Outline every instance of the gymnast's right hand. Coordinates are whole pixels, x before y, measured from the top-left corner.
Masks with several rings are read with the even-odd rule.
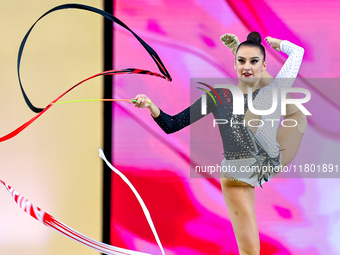
[[[146,95],[142,94],[138,94],[135,98],[133,98],[131,103],[132,103],[136,106],[134,107],[143,108],[149,108],[151,105],[151,101]]]

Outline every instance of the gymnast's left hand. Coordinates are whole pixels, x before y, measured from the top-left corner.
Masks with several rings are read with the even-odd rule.
[[[136,100],[136,102],[134,102],[135,106],[135,107],[142,108],[148,108],[150,111],[151,115],[155,118],[157,118],[160,114],[160,110],[146,95],[142,94],[138,94],[134,99],[132,99],[130,103],[132,103],[132,100]]]
[[[150,107],[152,102],[151,101],[146,95],[142,94],[139,94],[134,98],[131,100],[136,100],[136,102],[134,102],[134,103],[135,107],[140,108],[148,108]],[[132,103],[133,103],[133,102],[129,102]]]

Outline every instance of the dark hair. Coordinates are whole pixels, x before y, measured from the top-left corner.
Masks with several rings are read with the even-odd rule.
[[[266,54],[265,53],[265,49],[263,45],[261,43],[261,35],[257,32],[252,32],[247,36],[247,40],[243,42],[240,44],[239,45],[236,51],[236,53],[237,53],[239,49],[243,44],[243,46],[258,47],[261,51],[263,55],[265,61]]]

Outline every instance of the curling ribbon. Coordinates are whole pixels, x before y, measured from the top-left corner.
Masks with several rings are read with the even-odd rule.
[[[98,149],[99,151],[99,155],[105,162],[109,168],[121,177],[124,181],[130,188],[133,192],[137,198],[141,206],[149,224],[150,228],[151,228],[158,245],[159,246],[161,250],[163,255],[165,255],[164,250],[161,243],[156,230],[152,221],[151,216],[145,204],[140,196],[137,191],[131,183],[120,171],[113,167],[109,161],[106,158],[102,150],[103,149]]]
[[[103,243],[90,238],[71,228],[66,225],[55,218],[49,214],[45,212],[25,198],[14,189],[6,183],[1,180],[0,181],[5,187],[9,192],[14,200],[22,210],[43,224],[72,239],[82,244],[100,252],[110,255],[151,255],[147,253],[139,252],[121,248]],[[107,160],[102,150],[103,149],[99,149],[99,155],[114,172],[120,176],[123,180],[131,189],[137,198],[141,206],[158,244],[161,250],[163,255],[165,255],[164,250],[160,241],[153,223],[149,212],[142,199],[134,187],[128,179],[118,170],[111,165]]]
[[[86,81],[99,76],[104,75],[131,74],[139,74],[150,75],[166,79],[166,80],[171,81],[172,79],[170,75],[167,71],[161,60],[155,51],[135,33],[121,21],[112,15],[106,12],[96,8],[90,6],[79,4],[64,4],[55,7],[48,11],[39,18],[31,27],[26,34],[21,43],[18,54],[17,65],[17,69],[19,82],[22,93],[26,103],[30,109],[38,114],[28,121],[21,126],[10,133],[0,138],[0,142],[8,140],[16,136],[17,135],[31,124],[44,113],[49,109],[61,98],[69,92],[78,86]],[[92,12],[99,14],[108,19],[118,24],[132,33],[148,52],[155,62],[159,69],[162,74],[155,73],[147,70],[131,68],[116,70],[111,70],[102,72],[94,75],[80,82],[72,87],[62,94],[56,99],[51,102],[47,107],[43,108],[38,108],[33,105],[26,94],[22,85],[20,74],[20,69],[21,59],[26,42],[33,28],[40,19],[52,12],[64,9],[77,9],[84,10]]]
[[[39,20],[40,20],[47,15],[55,11],[65,9],[77,9],[84,10],[96,13],[111,21],[116,23],[131,32],[147,51],[153,59],[158,67],[164,78],[171,81],[172,79],[156,52],[143,40],[136,34],[126,25],[121,21],[117,18],[112,15],[111,14],[96,8],[90,6],[79,4],[62,4],[51,9],[45,13],[33,24],[24,37],[21,43],[18,54],[17,65],[17,69],[19,82],[22,93],[27,104],[32,111],[38,113],[44,110],[43,108],[38,108],[33,105],[30,101],[23,88],[20,75],[20,66],[22,54],[27,40],[32,30]],[[143,70],[147,73],[148,71]]]

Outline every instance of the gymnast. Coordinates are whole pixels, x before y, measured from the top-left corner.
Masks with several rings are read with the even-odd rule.
[[[295,120],[298,125],[293,127],[280,126],[277,132],[276,139],[280,145],[280,149],[282,149],[283,158],[282,165],[286,166],[293,160],[297,153],[299,148],[305,131],[307,127],[307,119],[305,114],[298,108],[293,104],[287,104],[286,109],[286,115],[283,115],[285,120]],[[220,37],[225,46],[227,46],[232,52],[235,55],[237,49],[239,44],[239,39],[234,35],[228,33]],[[259,85],[260,88],[269,85],[274,79],[265,69],[262,73]],[[259,36],[257,33],[250,33],[247,38],[251,40],[258,40]],[[281,51],[279,47],[275,47],[274,49],[279,52]],[[287,99],[291,98],[289,94],[287,94]]]
[[[297,108],[289,107],[285,118],[294,119],[299,123],[294,127],[278,127],[280,122],[273,122],[269,125],[265,120],[272,119],[280,119],[281,115],[280,102],[280,93],[277,94],[278,106],[276,110],[270,114],[261,116],[253,114],[248,108],[247,95],[249,87],[251,89],[254,108],[260,110],[269,109],[272,104],[271,100],[273,88],[287,88],[291,87],[298,73],[304,53],[304,49],[286,40],[281,40],[266,36],[265,41],[273,48],[278,51],[284,51],[289,57],[274,80],[266,71],[265,50],[261,42],[261,36],[256,32],[251,32],[246,40],[239,45],[235,36],[228,34],[221,37],[222,41],[232,50],[235,56],[234,66],[239,80],[237,87],[243,91],[245,115],[233,115],[233,97],[227,88],[214,88],[222,100],[222,106],[216,105],[211,97],[207,95],[207,113],[213,113],[215,119],[230,119],[238,123],[245,121],[246,125],[219,125],[220,132],[224,149],[224,157],[220,166],[235,166],[238,171],[234,172],[221,172],[221,183],[223,195],[238,245],[240,255],[250,254],[260,255],[260,243],[255,211],[255,187],[259,186],[268,181],[279,172],[279,167],[288,165],[297,153],[306,125],[306,117]],[[201,98],[197,99],[195,103],[173,117],[167,114],[158,107],[145,94],[138,94],[135,98],[135,107],[142,108],[148,108],[154,120],[168,134],[178,131],[204,117],[201,113]],[[257,166],[257,171],[249,172],[241,172],[240,168],[245,167]],[[257,119],[259,124],[261,120],[267,125],[249,125],[249,119]],[[264,166],[270,166],[276,171],[264,171]],[[215,94],[211,93],[217,99]]]

